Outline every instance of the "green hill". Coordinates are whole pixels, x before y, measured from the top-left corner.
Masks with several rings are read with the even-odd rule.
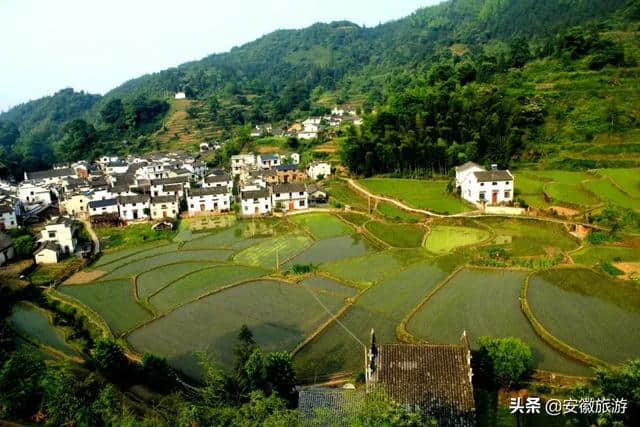
[[[451,0],[419,10],[407,17],[368,29],[346,21],[315,25],[301,30],[279,30],[232,50],[129,81],[100,97],[80,93],[70,109],[66,107],[69,90],[18,107],[0,115],[0,138],[6,157],[4,173],[44,167],[54,161],[90,157],[103,152],[122,153],[171,148],[194,148],[199,142],[218,136],[228,137],[242,125],[295,119],[323,112],[335,103],[352,103],[368,111],[375,109],[385,113],[382,118],[371,117],[364,128],[367,141],[376,141],[388,129],[395,139],[374,150],[366,146],[351,150],[351,163],[368,164],[366,173],[414,170],[418,166],[404,160],[402,152],[418,153],[412,160],[436,159],[419,167],[444,170],[464,157],[481,161],[499,154],[500,163],[548,161],[562,167],[566,158],[581,159],[580,166],[589,167],[604,160],[624,166],[634,164],[637,153],[636,141],[637,101],[638,24],[640,7],[634,0]],[[588,52],[572,49],[573,25],[584,25],[577,31],[590,41]],[[173,102],[172,93],[184,89],[192,103],[190,114],[186,104]],[[432,112],[419,118],[424,130],[416,129],[416,112],[425,113],[429,107]],[[63,123],[80,118],[87,122],[63,129]],[[357,138],[347,138],[348,148],[358,147]],[[408,108],[398,115],[399,102]],[[12,123],[21,131],[16,138]]]

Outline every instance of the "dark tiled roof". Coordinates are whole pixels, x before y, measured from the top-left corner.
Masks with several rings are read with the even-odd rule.
[[[498,170],[494,171],[479,171],[473,172],[479,182],[504,181],[512,181],[513,178],[509,171],[503,170]]]
[[[118,200],[114,198],[111,199],[99,200],[90,201],[88,204],[89,208],[97,208],[111,206],[117,205]]]
[[[37,254],[41,252],[46,249],[52,250],[58,252],[62,251],[60,245],[52,241],[47,241],[41,245],[35,252],[34,254]]]
[[[208,183],[222,182],[226,182],[231,181],[231,179],[228,175],[224,174],[225,175],[210,175],[205,178],[205,182]]]
[[[173,203],[177,201],[175,196],[169,196],[171,195],[167,196],[160,196],[154,197],[150,200],[152,204],[165,203]]]
[[[178,184],[168,184],[163,186],[163,191],[172,192],[177,192],[184,191],[184,185],[180,183]]]
[[[261,161],[270,160],[276,160],[279,158],[278,155],[274,154],[267,154],[265,155],[260,155],[260,157]]]
[[[277,176],[277,172],[275,170],[271,169],[265,169],[263,170],[251,171],[249,176],[256,177],[261,177],[270,176],[274,177]]]
[[[358,390],[348,390],[319,387],[301,390],[299,393],[298,408],[305,418],[313,418],[316,414],[316,410],[321,410],[323,425],[343,425],[349,415],[357,411],[363,407],[364,403],[364,393]]]
[[[0,232],[0,251],[4,250],[12,246],[13,244],[12,240],[7,234]]]
[[[455,425],[472,425],[475,406],[468,361],[468,349],[463,345],[417,345],[392,344],[388,345],[380,345],[378,349],[378,382],[393,400],[403,405],[415,405],[444,419],[451,420],[452,418],[461,421]],[[469,424],[463,421],[471,416]]]
[[[267,189],[260,189],[262,190],[246,191],[242,192],[242,199],[250,199],[267,198],[269,197],[269,193]]]
[[[197,188],[189,190],[189,196],[198,196],[215,195],[228,193],[228,190],[226,186],[218,186],[220,187]]]
[[[180,176],[178,177],[167,178],[155,179],[151,180],[151,185],[161,185],[172,184],[185,183],[189,182],[189,177]]]
[[[150,200],[150,196],[145,194],[143,195],[123,196],[119,196],[118,199],[118,203],[121,205],[128,204],[145,203],[149,201]]]
[[[302,192],[306,191],[306,186],[302,183],[287,183],[283,184],[278,184],[274,185],[273,190],[274,193],[293,193]]]
[[[54,169],[43,171],[27,172],[28,179],[40,179],[60,177],[75,175],[75,170],[71,168],[62,168],[58,169]]]
[[[129,165],[124,161],[120,160],[116,160],[118,161],[115,161],[107,163],[107,167],[120,167]]]
[[[473,162],[469,161],[455,168],[456,173],[457,172],[461,172],[469,169],[473,167],[477,167],[482,168],[481,166]]]
[[[279,165],[274,167],[275,170],[278,171],[294,171],[298,169],[296,164],[291,164],[287,165]]]

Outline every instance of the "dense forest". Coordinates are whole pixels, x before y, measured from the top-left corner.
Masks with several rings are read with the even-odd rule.
[[[640,6],[633,0],[453,0],[418,10],[408,17],[371,28],[361,27],[348,21],[319,24],[300,30],[279,30],[224,54],[218,54],[126,82],[101,97],[65,89],[50,97],[26,103],[0,115],[0,173],[19,176],[22,170],[42,169],[55,162],[89,158],[100,153],[139,152],[155,148],[151,135],[161,127],[168,100],[175,91],[184,90],[189,98],[201,101],[212,124],[228,130],[242,125],[290,120],[325,111],[329,105],[350,102],[368,112],[374,109],[382,114],[369,118],[364,129],[350,136],[344,159],[362,173],[425,170],[445,171],[449,165],[463,159],[483,160],[496,155],[501,163],[507,163],[522,147],[530,131],[538,125],[545,108],[537,101],[508,93],[503,82],[505,70],[521,67],[533,58],[554,57],[570,62],[589,55],[589,67],[624,66],[633,62],[617,42],[600,39],[598,32],[626,27],[640,18]],[[414,148],[418,154],[408,159],[406,153]]]

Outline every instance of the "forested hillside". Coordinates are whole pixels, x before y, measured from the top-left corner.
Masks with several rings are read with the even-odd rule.
[[[637,94],[638,25],[640,6],[633,0],[452,0],[420,10],[405,18],[368,29],[346,21],[315,25],[301,30],[278,30],[242,47],[129,81],[101,97],[65,90],[50,97],[24,104],[0,115],[0,142],[6,154],[3,158],[4,173],[46,167],[53,162],[89,158],[103,152],[124,153],[162,148],[165,138],[157,138],[174,91],[183,90],[201,108],[194,116],[207,125],[230,131],[244,125],[295,119],[324,112],[332,105],[348,102],[366,111],[378,110],[358,133],[352,132],[344,151],[344,159],[355,171],[367,174],[379,172],[413,173],[418,169],[442,172],[464,158],[482,161],[491,157],[506,165],[515,159],[535,162],[562,151],[561,145],[577,136],[587,142],[597,141],[602,132],[618,137],[637,124],[637,106],[631,95]],[[575,105],[563,104],[564,90],[570,90],[592,118],[587,127],[575,116]],[[590,91],[610,107],[594,111],[586,93]],[[583,95],[575,93],[572,83],[578,77]],[[615,79],[610,92],[608,79]]]

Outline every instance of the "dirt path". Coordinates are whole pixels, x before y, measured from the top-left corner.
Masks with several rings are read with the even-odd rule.
[[[100,251],[100,243],[99,239],[93,229],[91,225],[90,221],[84,220],[80,221],[85,225],[85,228],[89,234],[93,242],[93,254],[95,255],[99,253]]]
[[[550,222],[558,223],[568,225],[583,225],[594,229],[605,230],[605,228],[592,224],[588,224],[572,221],[567,219],[563,219],[535,216],[499,214],[486,214],[478,210],[449,215],[441,214],[422,209],[413,208],[395,199],[388,197],[380,196],[372,193],[352,179],[341,177],[339,178],[347,181],[348,185],[358,192],[375,200],[387,202],[393,204],[399,208],[409,212],[417,213],[433,217],[442,218],[471,218],[492,217],[517,218]]]

